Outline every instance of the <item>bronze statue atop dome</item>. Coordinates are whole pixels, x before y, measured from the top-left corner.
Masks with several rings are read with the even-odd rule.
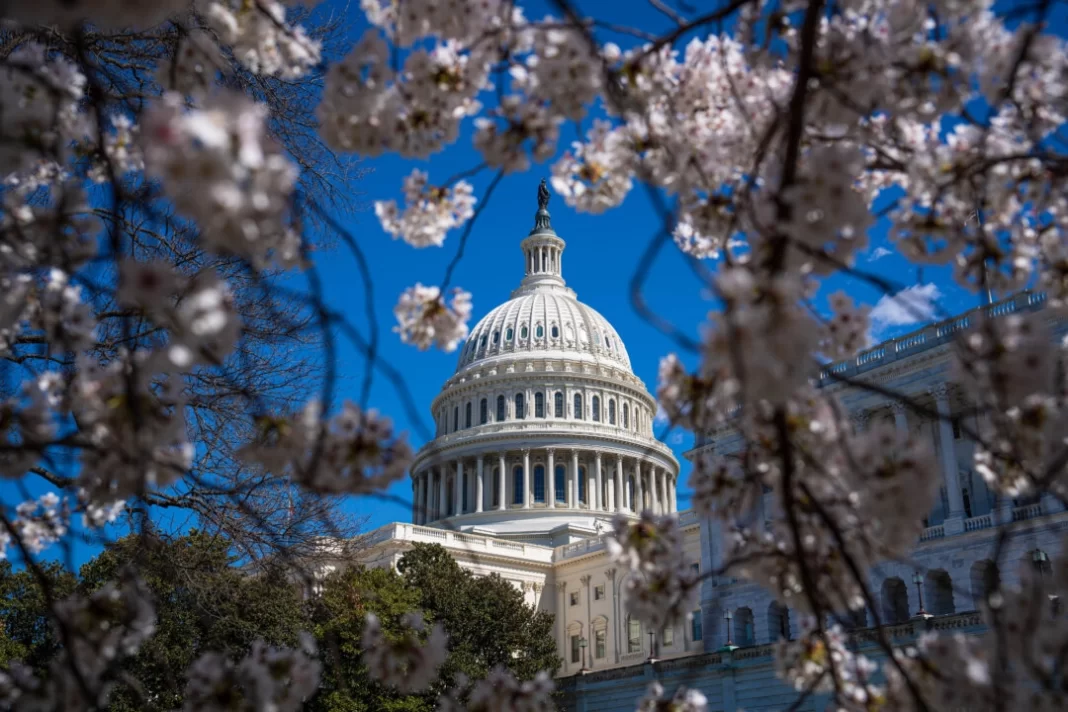
[[[531,230],[530,234],[541,233],[548,233],[555,234],[550,221],[550,215],[547,208],[551,195],[545,179],[541,179],[538,189],[538,210],[535,217],[535,227]]]

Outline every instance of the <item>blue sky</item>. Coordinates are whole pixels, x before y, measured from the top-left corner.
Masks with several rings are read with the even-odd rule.
[[[627,346],[635,373],[654,391],[659,358],[675,348],[672,340],[642,319],[630,305],[630,282],[643,254],[661,224],[644,189],[636,188],[621,207],[601,215],[580,214],[566,207],[561,198],[555,196],[550,205],[554,227],[567,242],[563,275],[582,301],[597,309],[614,324]],[[420,352],[386,331],[395,323],[391,310],[400,292],[416,282],[438,284],[458,247],[460,231],[452,231],[442,248],[414,249],[384,233],[369,210],[345,222],[367,252],[374,271],[375,308],[383,327],[382,356],[403,373],[428,428],[430,402],[456,367],[457,355],[438,351]],[[523,275],[519,243],[533,225],[538,180],[549,175],[549,163],[523,174],[506,176],[479,217],[452,283],[473,292],[474,324],[493,307],[506,300]],[[651,308],[696,339],[707,312],[714,307],[672,242],[658,253],[642,293]],[[941,310],[954,313],[978,304],[978,299],[951,284],[947,269],[925,268],[922,273],[923,285],[917,285],[917,269],[891,249],[883,222],[871,230],[871,247],[857,265],[902,285],[913,285],[911,305],[923,306],[935,297]],[[479,154],[470,147],[471,126],[468,122],[457,144],[426,160],[403,160],[392,156],[367,160],[374,173],[357,185],[363,201],[399,199],[402,179],[416,166],[429,172],[432,183],[480,164]],[[330,301],[357,323],[363,323],[363,286],[350,259],[339,251],[319,259]],[[592,2],[581,5],[590,14],[610,6],[612,18],[656,32],[671,26],[645,3]],[[425,443],[416,424],[407,419],[389,382],[379,377],[372,388],[371,405],[392,415],[397,428],[408,431],[415,447]],[[351,500],[351,511],[369,517],[368,528],[411,517],[409,508],[380,498],[362,497]],[[888,338],[918,327],[910,313],[886,299],[873,313],[882,317],[876,337]],[[366,363],[357,353],[343,352],[341,397],[355,398]],[[821,294],[844,289],[857,300],[875,306],[882,295],[872,287],[841,277],[828,280]],[[690,467],[681,455],[693,440],[680,432],[665,435],[683,466],[680,482],[685,484]],[[404,480],[390,489],[389,494],[410,502],[410,483]],[[481,197],[493,175],[489,170],[471,180]],[[524,3],[529,18],[540,18],[547,12],[544,5]],[[563,130],[561,150],[578,135],[570,125]],[[680,508],[687,506],[689,488],[679,487]],[[352,27],[354,39],[362,33],[363,26]]]

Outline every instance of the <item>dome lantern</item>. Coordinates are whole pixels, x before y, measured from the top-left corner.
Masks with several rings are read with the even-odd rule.
[[[551,195],[543,178],[538,189],[538,209],[535,216],[535,225],[521,244],[525,263],[524,278],[519,289],[513,293],[513,297],[541,288],[555,289],[567,289],[562,276],[562,252],[567,244],[555,232],[551,224],[551,216],[547,208]]]

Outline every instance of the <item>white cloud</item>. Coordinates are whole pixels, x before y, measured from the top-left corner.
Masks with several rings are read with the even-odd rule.
[[[873,262],[892,254],[892,251],[882,246],[877,246],[870,254],[867,259],[868,262]]]
[[[889,327],[904,326],[929,321],[935,317],[937,304],[942,295],[936,284],[930,283],[907,287],[893,296],[884,295],[870,311],[870,341],[877,341],[881,333]]]

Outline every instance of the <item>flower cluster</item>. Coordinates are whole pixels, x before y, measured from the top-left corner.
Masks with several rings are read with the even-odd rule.
[[[184,109],[182,96],[169,92],[143,116],[141,134],[147,175],[161,179],[167,196],[181,213],[198,223],[204,245],[216,252],[237,255],[261,270],[273,264],[293,266],[301,256],[301,240],[286,221],[289,200],[297,179],[297,170],[267,135],[265,107],[237,94],[222,93],[209,97],[202,108]]]
[[[413,612],[404,615],[401,622],[404,631],[398,639],[390,640],[386,637],[376,616],[372,613],[367,614],[361,643],[364,663],[374,678],[383,684],[394,687],[404,694],[424,692],[437,678],[439,669],[446,657],[448,639],[441,624],[433,625],[428,634],[421,613]]]
[[[383,489],[404,476],[412,457],[412,451],[405,438],[394,434],[390,420],[382,417],[374,410],[365,411],[352,402],[346,402],[338,413],[325,421],[319,401],[310,401],[300,413],[289,417],[261,416],[258,420],[259,438],[244,449],[244,458],[276,472],[287,472],[295,480],[313,491],[325,493],[367,493]]]
[[[277,648],[269,646],[261,640],[256,641],[248,655],[236,663],[220,653],[208,652],[195,661],[187,673],[188,680],[185,690],[183,711],[188,712],[262,712],[268,710],[275,712],[295,712],[303,708],[305,701],[314,695],[319,683],[321,664],[314,659],[316,650],[313,638],[306,633],[301,636],[301,647],[296,649]]]
[[[639,700],[637,707],[637,712],[704,712],[708,709],[707,704],[707,698],[698,690],[685,688],[680,686],[672,696],[664,699],[664,687],[658,682],[653,682],[649,687],[644,697]]]
[[[422,351],[435,345],[447,352],[453,351],[467,335],[469,327],[467,323],[470,318],[472,307],[469,293],[458,288],[453,291],[453,297],[450,305],[446,305],[437,286],[424,286],[419,283],[403,292],[394,310],[398,324],[393,330],[400,334],[402,342],[414,344]]]
[[[406,208],[401,212],[395,201],[376,201],[375,212],[384,229],[396,238],[400,238],[414,247],[441,246],[448,231],[463,224],[472,217],[475,200],[471,185],[461,180],[450,188],[440,188],[429,184],[427,173],[414,169],[404,182]]]
[[[798,691],[817,692],[837,692],[836,703],[839,709],[860,712],[878,708],[884,700],[884,693],[881,687],[872,684],[871,679],[877,668],[876,664],[867,658],[850,650],[840,625],[818,630],[810,627],[795,641],[781,641],[776,645],[775,662],[778,676]]]
[[[205,15],[209,26],[232,51],[235,57],[253,73],[261,75],[276,75],[284,79],[298,79],[306,74],[320,62],[321,44],[307,35],[302,27],[287,25],[285,6],[277,0],[255,0],[251,1],[215,0],[207,6]]]
[[[437,708],[441,712],[549,712],[557,708],[553,698],[554,683],[546,672],[539,672],[533,680],[520,681],[507,669],[497,666],[468,690],[464,678],[454,682],[453,689],[439,699]],[[460,699],[465,692],[468,698],[466,704]]]
[[[659,516],[644,510],[637,522],[624,515],[617,515],[613,521],[613,532],[605,539],[609,557],[633,574],[625,579],[624,590],[628,613],[658,629],[686,618],[695,609],[699,590],[699,579],[686,559],[682,545],[682,535],[676,515],[670,514]]]

